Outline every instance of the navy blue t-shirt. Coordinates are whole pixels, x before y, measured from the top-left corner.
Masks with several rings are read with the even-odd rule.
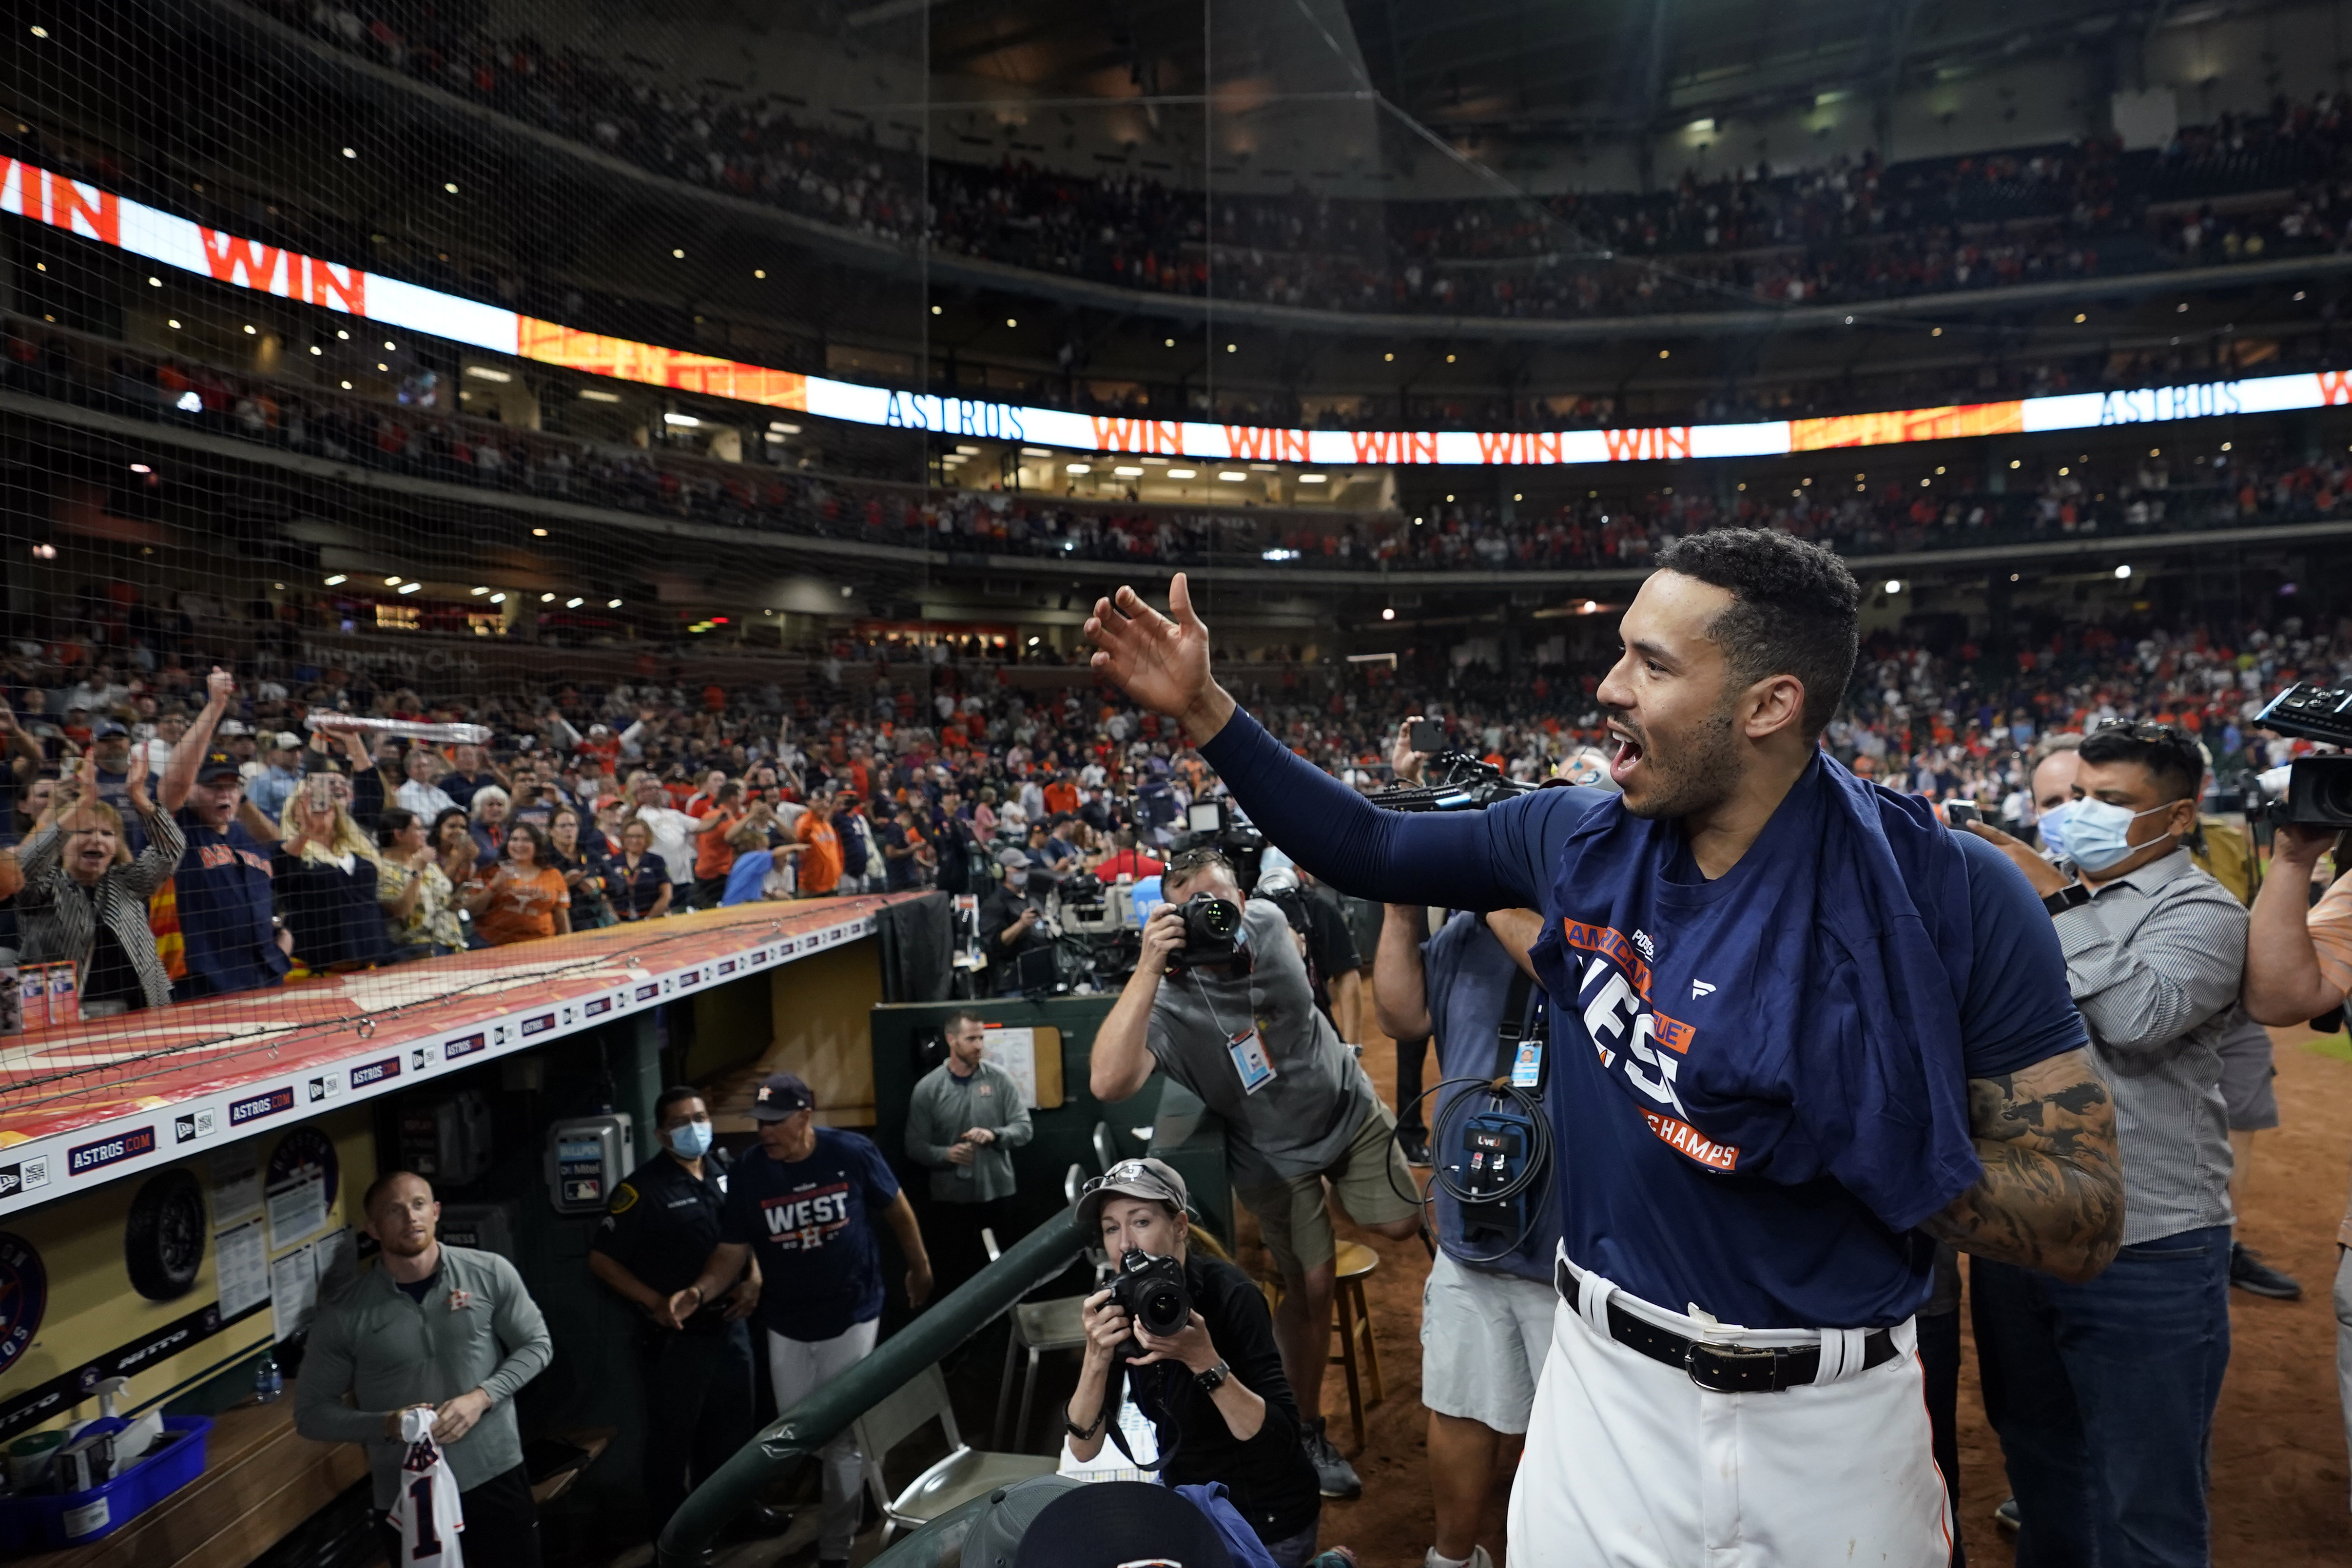
[[[879,1315],[885,1295],[874,1217],[896,1200],[900,1186],[875,1144],[858,1134],[819,1127],[810,1157],[786,1165],[755,1145],[733,1166],[720,1231],[724,1243],[753,1245],[764,1281],[758,1313],[763,1328],[804,1343],[830,1340]]]
[[[1515,960],[1475,915],[1459,911],[1423,946],[1425,995],[1442,1079],[1495,1077],[1497,1070],[1500,1029],[1507,1010],[1514,977],[1521,973]],[[1528,1195],[1534,1227],[1519,1247],[1498,1258],[1499,1240],[1465,1239],[1460,1205],[1433,1186],[1440,1242],[1450,1255],[1474,1268],[1549,1282],[1558,1225],[1553,1194]],[[1426,1123],[1433,1129],[1443,1126],[1447,1109],[1469,1085],[1440,1092]]]
[[[1616,797],[1596,789],[1552,787],[1475,813],[1382,812],[1239,715],[1202,753],[1268,838],[1339,891],[1390,902],[1479,909],[1533,907],[1547,920],[1538,972],[1574,973],[1574,996],[1555,995],[1548,1108],[1553,1124],[1558,1218],[1568,1255],[1638,1297],[1679,1312],[1694,1304],[1724,1322],[1759,1328],[1867,1327],[1896,1323],[1923,1306],[1932,1287],[1932,1246],[1907,1229],[1963,1188],[1945,1154],[1890,1134],[1921,1110],[1864,1077],[1854,1007],[1843,986],[1797,994],[1776,975],[1744,967],[1781,941],[1790,920],[1774,892],[1811,910],[1811,888],[1800,888],[1820,768],[1811,770],[1739,863],[1710,883],[1684,853],[1663,877],[1620,887],[1557,887],[1567,843],[1591,813],[1618,813]],[[1986,841],[1955,833],[1957,875],[1931,885],[1906,883],[1956,1002],[1963,1077],[1993,1078],[2087,1044],[2053,925],[2022,874]],[[1794,1055],[1762,1058],[1745,1043],[1793,1017],[1808,1021]],[[1729,1138],[1706,1113],[1673,1113],[1700,1086],[1738,1116],[1742,1135]],[[1705,1048],[1677,1056],[1674,1049],[1685,1024]],[[1591,909],[1642,915],[1595,925]],[[1965,1083],[1930,1083],[1947,1104]],[[1710,967],[1713,953],[1739,956],[1735,967]],[[1635,1089],[1644,1082],[1662,1096],[1652,1108]]]
[[[174,814],[185,835],[187,844],[174,878],[178,919],[184,945],[186,977],[173,987],[173,1000],[186,1000],[277,986],[290,965],[274,939],[272,858],[241,824],[232,820],[225,832],[208,827],[184,806]]]

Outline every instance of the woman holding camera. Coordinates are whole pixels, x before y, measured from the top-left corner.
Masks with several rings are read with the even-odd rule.
[[[1279,1568],[1298,1568],[1315,1556],[1320,1496],[1316,1472],[1302,1444],[1299,1416],[1282,1369],[1265,1299],[1249,1277],[1191,1235],[1182,1176],[1160,1160],[1121,1161],[1081,1193],[1078,1217],[1082,1228],[1098,1228],[1106,1253],[1121,1260],[1121,1280],[1087,1298],[1082,1313],[1087,1339],[1080,1377],[1065,1413],[1071,1453],[1083,1463],[1101,1454],[1123,1387],[1152,1422],[1159,1442],[1163,1482],[1172,1487],[1221,1481]],[[1156,1259],[1178,1264],[1191,1308],[1186,1324],[1158,1334],[1139,1320],[1149,1302],[1131,1314],[1120,1298],[1166,1293],[1162,1281],[1147,1278]]]

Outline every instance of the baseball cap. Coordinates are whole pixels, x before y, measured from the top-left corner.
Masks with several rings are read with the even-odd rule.
[[[1171,1203],[1181,1211],[1189,1206],[1188,1191],[1182,1176],[1168,1163],[1150,1156],[1123,1160],[1112,1165],[1105,1174],[1084,1184],[1077,1202],[1076,1216],[1081,1226],[1092,1226],[1097,1219],[1104,1202],[1113,1195]]]
[[[119,736],[127,736],[130,731],[121,723],[110,720],[101,720],[93,728],[93,738],[103,739]]]
[[[299,749],[303,744],[301,738],[292,732],[279,731],[273,737],[272,745],[275,749]]]
[[[998,851],[996,860],[1001,866],[1010,869],[1025,869],[1033,865],[1030,857],[1022,850],[1008,848]]]
[[[961,1546],[958,1568],[1012,1568],[1021,1542],[1038,1513],[1068,1491],[1089,1484],[1078,1476],[1044,1474],[988,1493],[986,1509],[970,1523]]]
[[[252,733],[246,724],[237,719],[226,719],[219,725],[217,734],[226,738],[242,737]],[[163,716],[184,717],[175,711]]]
[[[814,1093],[803,1079],[790,1071],[779,1071],[764,1078],[756,1091],[750,1113],[753,1120],[760,1122],[780,1121],[814,1104]]]
[[[197,782],[210,782],[223,777],[242,778],[241,767],[236,758],[225,750],[216,747],[207,751],[199,766],[195,776]]]
[[[1167,1487],[1139,1481],[1102,1481],[1081,1486],[1048,1503],[1029,1524],[1013,1558],[1013,1568],[1120,1568],[1129,1563],[1150,1563],[1159,1568],[1233,1568],[1234,1561],[1216,1528],[1202,1510]]]

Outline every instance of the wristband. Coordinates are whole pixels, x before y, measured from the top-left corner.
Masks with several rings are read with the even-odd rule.
[[[2067,910],[2086,904],[2092,901],[2091,890],[2079,882],[2074,882],[2046,896],[2042,900],[2046,910],[2054,917]]]
[[[1066,1406],[1065,1421],[1066,1429],[1072,1437],[1082,1440],[1092,1440],[1100,1435],[1107,1425],[1108,1399],[1107,1394],[1091,1425],[1083,1428],[1068,1419]]]

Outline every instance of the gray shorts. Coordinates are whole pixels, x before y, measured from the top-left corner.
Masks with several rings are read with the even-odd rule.
[[[2218,1047],[2221,1068],[2220,1085],[2225,1102],[2228,1127],[2234,1132],[2276,1128],[2280,1124],[2280,1113],[2273,1082],[2274,1072],[2272,1040],[2264,1028],[2251,1023],[2224,1034]]]
[[[1525,1434],[1538,1379],[1551,1343],[1558,1294],[1550,1284],[1467,1268],[1442,1250],[1433,1262],[1424,1288],[1421,1403],[1438,1414],[1476,1421],[1498,1433]]]

